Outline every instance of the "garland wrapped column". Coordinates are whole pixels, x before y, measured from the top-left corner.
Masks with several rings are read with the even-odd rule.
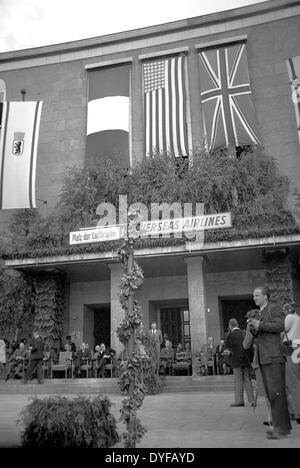
[[[65,288],[66,284],[65,279],[65,274],[57,272],[45,272],[41,271],[34,275],[35,302],[34,306],[35,310],[34,315],[34,326],[41,334],[45,342],[46,348],[50,350],[53,348],[60,348],[63,330],[63,318],[65,310]]]
[[[293,302],[293,291],[292,270],[292,266],[288,250],[286,249],[276,250],[266,250],[263,254],[263,264],[265,269],[266,279],[266,283],[271,292],[271,299],[275,300],[279,305],[290,304]]]

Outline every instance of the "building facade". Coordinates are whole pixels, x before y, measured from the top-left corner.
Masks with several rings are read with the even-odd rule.
[[[83,161],[88,157],[88,148],[98,144],[90,140],[94,130],[89,131],[90,103],[98,91],[102,97],[121,94],[125,118],[128,110],[128,124],[119,123],[119,134],[110,134],[112,127],[102,127],[106,140],[102,140],[103,147],[111,141],[117,142],[113,157],[124,156],[124,165],[135,166],[145,155],[161,146],[167,148],[177,140],[178,155],[190,157],[203,142],[218,108],[213,109],[204,124],[205,103],[204,68],[209,69],[214,77],[214,52],[242,46],[245,54],[244,66],[248,76],[259,142],[268,154],[274,156],[280,171],[290,179],[289,207],[298,224],[300,219],[297,191],[300,175],[300,150],[294,104],[292,100],[287,60],[300,55],[300,6],[298,1],[275,0],[237,9],[146,28],[62,44],[0,54],[0,78],[8,101],[21,101],[21,89],[26,91],[26,101],[43,100],[43,108],[40,127],[36,180],[36,190],[41,209],[53,210],[66,168]],[[253,308],[252,293],[254,287],[267,281],[262,254],[271,250],[289,251],[294,266],[299,264],[300,235],[294,234],[267,238],[203,244],[187,241],[184,245],[139,249],[136,254],[146,279],[136,295],[142,306],[145,328],[149,327],[152,320],[176,343],[180,341],[190,341],[195,351],[212,335],[217,341],[224,336],[229,319],[234,316],[242,320],[246,311]],[[120,278],[123,272],[114,252],[6,260],[6,268],[23,270],[58,268],[66,272],[68,280],[68,304],[64,320],[65,334],[70,333],[76,342],[88,342],[92,346],[102,339],[116,349],[121,349],[115,331],[124,316],[118,298]],[[159,105],[167,107],[166,102],[147,108],[146,90],[155,73],[158,81],[162,79],[162,69],[167,61],[172,68],[171,59],[177,60],[184,97],[184,120],[178,123],[178,134],[170,133],[169,143],[161,136],[155,120]],[[242,119],[238,121],[237,113],[246,103],[236,100],[235,114],[231,110],[233,119],[232,142],[228,130],[227,145],[240,146],[239,134],[243,131],[250,137],[253,133]],[[213,122],[208,146],[229,129],[221,128],[221,116],[213,139]],[[294,300],[300,296],[300,281],[295,274],[292,278]],[[93,82],[97,74],[105,85],[99,92]],[[111,71],[122,74],[121,80],[108,78]],[[177,109],[170,108],[170,119],[182,110],[179,103]],[[169,121],[156,117],[165,131]],[[4,224],[10,213],[2,211],[1,218]],[[201,62],[201,53],[210,59],[210,63]],[[108,82],[115,87],[113,91],[105,89]],[[121,151],[123,143],[128,144],[128,152]],[[227,62],[234,61],[228,51]],[[220,111],[226,113],[225,106]]]

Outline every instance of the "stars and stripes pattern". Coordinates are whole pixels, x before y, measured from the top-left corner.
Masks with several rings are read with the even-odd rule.
[[[237,44],[226,47],[206,49],[199,52],[200,82],[204,129],[206,136],[206,142],[209,150],[212,151],[219,148],[232,145],[237,146],[259,144],[260,142],[258,134],[254,108],[251,97],[251,93],[246,50],[246,45],[244,44]]]
[[[292,94],[291,98],[294,105],[296,121],[299,143],[300,145],[300,56],[296,56],[286,60],[287,69],[288,71],[291,88]]]
[[[146,62],[143,67],[144,109],[145,152],[147,156],[166,153],[174,155],[177,157],[188,155],[188,146],[186,108],[186,56],[177,56],[169,58]]]

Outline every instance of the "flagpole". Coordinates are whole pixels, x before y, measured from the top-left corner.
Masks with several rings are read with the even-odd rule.
[[[25,89],[21,89],[20,91],[22,96],[22,100],[24,103],[25,99],[26,91]]]

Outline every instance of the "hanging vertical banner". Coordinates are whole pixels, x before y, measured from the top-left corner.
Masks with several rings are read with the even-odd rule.
[[[185,65],[186,59],[184,55],[175,57],[146,62],[143,67],[144,109],[144,127],[145,151],[147,156],[158,154],[169,153],[177,157],[184,156],[188,156],[187,117],[186,100],[186,69]]]
[[[199,52],[200,81],[201,97],[204,125],[208,148],[212,151],[219,148],[232,145],[237,146],[251,145],[260,143],[258,135],[258,126],[256,122],[254,105],[252,101],[248,68],[248,64],[245,44],[236,44],[227,47],[204,49]]]
[[[124,167],[130,167],[130,155],[129,148],[130,126],[130,65],[96,69],[88,72],[89,80],[89,90],[87,116],[87,131],[86,154],[87,159],[113,159],[118,160]]]
[[[42,101],[32,102],[26,101],[24,102],[4,102],[3,108],[2,123],[0,146],[0,209],[36,208],[35,189],[37,150]]]
[[[289,77],[291,88],[292,94],[291,98],[294,105],[296,121],[298,135],[299,143],[300,145],[300,56],[296,56],[288,59],[286,61]]]

